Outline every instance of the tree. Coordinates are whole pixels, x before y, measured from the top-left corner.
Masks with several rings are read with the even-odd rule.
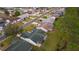
[[[69,38],[67,46],[66,50],[79,50],[79,16],[78,18],[79,14],[78,15],[79,11],[79,8],[67,8],[66,11],[65,17],[64,22],[65,20],[66,28],[68,29],[70,40]]]
[[[49,18],[47,16],[43,16],[44,20],[45,19]]]
[[[17,29],[19,28],[19,24],[8,24],[4,29],[4,31],[7,36],[11,35],[15,35],[20,32],[22,31]]]
[[[17,10],[16,9],[15,15],[16,17],[20,15],[20,12]]]
[[[5,9],[5,13],[8,17],[9,16],[9,12],[6,10]]]

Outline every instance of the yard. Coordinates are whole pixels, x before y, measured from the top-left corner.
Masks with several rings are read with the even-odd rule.
[[[0,30],[0,35],[2,35],[2,32]]]
[[[48,32],[47,35],[48,35],[47,39],[40,48],[36,47],[33,47],[33,50],[36,51],[64,51],[62,50],[67,51],[79,51],[79,16],[78,18],[79,14],[79,8],[73,8],[75,7],[71,8],[66,8],[66,11],[64,17],[61,17],[55,21],[54,26],[54,31],[52,32]]]
[[[61,19],[64,17],[59,18],[58,21],[55,22],[55,27],[52,32],[45,33],[47,34],[47,38],[46,41],[42,44],[42,46],[39,48],[38,47],[33,47],[33,49],[34,51],[55,51],[57,49],[58,46],[57,46],[61,39],[62,39],[61,37],[62,37],[63,34],[64,33],[59,30],[58,29],[62,29],[63,32],[62,24],[61,24]],[[57,29],[57,28],[59,28]],[[60,33],[62,33],[60,34]]]
[[[27,18],[23,21],[28,22],[33,19],[37,17],[35,16],[31,16]]]
[[[23,29],[23,32],[32,31],[36,26],[37,25],[32,24],[28,26]]]
[[[0,42],[0,49],[4,50],[9,47],[11,43],[13,38],[15,37],[13,36],[8,36],[7,38]]]

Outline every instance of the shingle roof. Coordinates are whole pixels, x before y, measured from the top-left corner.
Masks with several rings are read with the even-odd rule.
[[[25,32],[20,35],[25,38],[26,38],[30,37],[31,33]]]
[[[44,37],[42,34],[35,34],[31,37],[31,41],[32,40],[37,43],[40,42],[38,43],[42,43],[44,40],[43,41]]]
[[[27,38],[29,38],[32,34],[33,36],[35,32],[36,33],[43,34],[44,36],[45,32],[39,29],[33,29],[33,31],[29,33],[30,32],[26,32],[22,33],[22,35],[20,36]]]
[[[34,29],[32,33],[33,35],[34,31],[36,33],[43,34],[44,36],[45,32],[40,29]]]
[[[5,50],[8,51],[30,51],[32,49],[32,45],[25,41],[21,39],[17,38],[13,41],[13,42],[11,46],[7,49]]]
[[[10,47],[5,50],[7,51],[30,51],[32,49],[32,45],[29,43],[19,38],[13,38],[15,39],[11,42],[13,42]],[[25,38],[28,38],[32,40],[37,43],[41,43],[45,40],[43,40],[45,36],[45,32],[41,31],[43,30],[38,29],[34,29],[33,32],[29,33],[28,32],[24,33],[23,32],[21,36]]]
[[[33,33],[29,38],[35,42],[38,43],[36,42],[42,43],[42,41],[43,41],[45,36],[45,32],[39,29],[35,29],[32,33]]]

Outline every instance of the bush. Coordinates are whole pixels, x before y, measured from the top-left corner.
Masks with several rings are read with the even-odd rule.
[[[17,10],[16,9],[15,15],[16,17],[20,15],[20,12]]]

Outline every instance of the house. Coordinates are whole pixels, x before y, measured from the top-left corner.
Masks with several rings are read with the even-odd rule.
[[[22,21],[26,18],[29,17],[27,13],[23,14],[19,16],[13,21],[12,20],[12,24],[14,24],[18,22]]]
[[[36,28],[39,29],[40,29],[46,32],[51,31],[52,31],[54,20],[55,22],[56,17],[50,17],[47,19],[42,21],[42,23]]]
[[[45,32],[39,29],[34,29],[32,32],[32,34],[29,38],[36,42],[42,43],[46,38]]]
[[[3,30],[4,25],[5,27],[5,22],[2,18],[0,21],[0,30]]]
[[[21,36],[17,35],[19,36],[13,39],[15,40],[13,40],[11,45],[9,45],[11,46],[7,48],[6,51],[30,51],[31,50],[33,45],[39,47],[40,47],[43,42],[46,38],[48,36],[46,36],[44,31],[37,29],[35,29],[31,32],[25,32],[20,35]]]
[[[46,39],[47,35],[46,37],[45,32],[39,29],[34,29],[33,31],[29,33],[30,32],[22,33],[21,37],[25,38],[29,38],[31,41],[32,39],[31,43],[32,41],[36,44],[35,45],[39,47],[38,45],[44,43],[42,42]],[[33,45],[35,44],[30,43]]]

